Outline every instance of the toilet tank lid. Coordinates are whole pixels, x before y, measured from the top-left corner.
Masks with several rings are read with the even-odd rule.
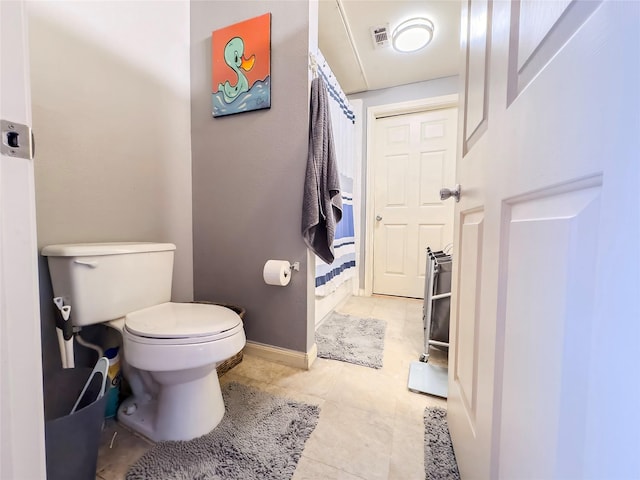
[[[92,256],[113,255],[133,253],[168,251],[172,251],[176,249],[175,245],[171,243],[133,242],[112,242],[110,243],[90,243],[60,244],[47,246],[42,249],[41,254],[45,256],[70,257]]]

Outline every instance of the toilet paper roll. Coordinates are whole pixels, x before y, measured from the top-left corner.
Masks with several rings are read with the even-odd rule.
[[[269,285],[282,286],[286,286],[290,282],[291,276],[291,267],[289,261],[277,260],[269,260],[264,264],[263,275],[265,283]]]

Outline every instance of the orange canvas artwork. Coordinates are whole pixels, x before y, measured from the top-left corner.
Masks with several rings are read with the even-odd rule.
[[[215,117],[255,110],[270,108],[270,61],[271,39],[271,13],[262,15],[212,32],[212,112]]]

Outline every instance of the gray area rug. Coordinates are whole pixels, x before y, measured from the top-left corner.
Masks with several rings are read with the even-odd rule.
[[[425,479],[429,480],[459,480],[460,477],[448,428],[446,417],[446,409],[429,407],[425,409],[424,416],[425,433],[424,446]]]
[[[126,480],[163,480],[167,479],[194,480],[257,480],[269,479],[273,480],[290,479],[294,473],[306,441],[317,425],[319,414],[319,407],[279,397],[236,383],[230,383],[222,388],[226,412],[220,424],[210,433],[193,440],[159,442],[140,458],[128,471]]]
[[[316,331],[316,342],[318,350],[318,357],[337,360],[378,369],[382,367],[386,322],[382,320],[369,318],[365,319],[333,312],[330,317],[325,320]]]

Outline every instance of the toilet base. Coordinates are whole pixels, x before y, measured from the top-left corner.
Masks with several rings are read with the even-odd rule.
[[[179,372],[152,372],[152,376],[160,382],[160,390],[157,397],[144,401],[133,396],[123,401],[118,411],[117,418],[119,422],[153,441],[182,440],[189,440],[207,434],[217,426],[223,417],[225,408],[216,371],[214,366],[206,366],[208,372],[203,376],[195,375],[195,379],[181,383],[162,383],[165,375],[171,377],[180,376]]]
[[[118,422],[149,439],[153,441],[157,441],[154,437],[153,425],[155,424],[156,410],[157,405],[155,401],[150,401],[141,405],[134,396],[130,396],[122,402],[118,410],[117,417]]]

